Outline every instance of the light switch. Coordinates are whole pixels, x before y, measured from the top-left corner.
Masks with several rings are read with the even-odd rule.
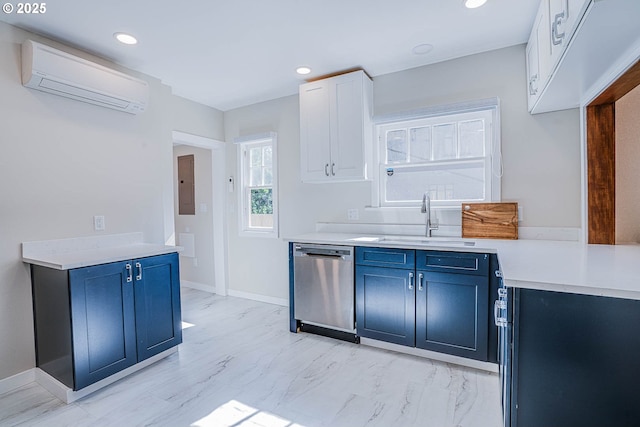
[[[94,230],[97,231],[101,231],[105,230],[105,217],[102,215],[97,215],[93,217],[94,223]]]

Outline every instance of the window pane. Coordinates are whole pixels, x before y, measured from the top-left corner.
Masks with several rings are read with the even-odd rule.
[[[264,168],[263,173],[264,171],[264,180],[262,184],[263,185],[268,186],[273,184],[273,173],[272,168],[268,167],[269,168]]]
[[[250,189],[251,197],[251,214],[273,214],[272,192],[272,188],[262,188],[258,189]]]
[[[423,163],[431,160],[431,126],[426,126],[424,127],[414,128],[410,129],[410,163]]]
[[[250,149],[250,165],[252,168],[262,166],[262,148],[260,147],[254,147]]]
[[[266,189],[250,189],[250,203],[251,209],[249,217],[249,227],[254,228],[273,228],[273,211],[272,188]]]
[[[396,169],[394,175],[390,177],[386,176],[386,202],[415,201],[417,207],[421,201],[423,193],[429,191],[433,201],[456,200],[472,201],[472,200],[484,200],[484,162],[475,162],[468,164],[448,165],[426,168],[419,170],[401,170]],[[416,183],[424,183],[424,185],[416,185]]]
[[[437,125],[433,126],[433,160],[456,159],[456,126],[452,123],[447,124]]]
[[[460,148],[460,158],[481,157],[485,155],[484,150],[484,140],[485,136],[484,125],[484,120],[472,120],[472,121],[459,122]]]
[[[271,167],[272,165],[272,147],[270,146],[266,146],[268,147],[264,147],[263,154],[263,158],[264,164],[262,164],[266,167]]]
[[[407,141],[406,130],[402,129],[387,132],[386,141],[387,163],[407,162]]]
[[[263,186],[262,169],[261,167],[251,167],[249,171],[250,176],[249,179],[249,186]]]

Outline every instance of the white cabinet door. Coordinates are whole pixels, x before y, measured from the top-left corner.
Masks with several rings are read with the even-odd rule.
[[[300,87],[299,98],[300,103],[301,157],[301,178],[303,182],[314,181],[321,181],[330,178],[331,154],[331,130],[329,126],[330,118],[330,82],[324,80],[316,82],[305,84]]]
[[[570,38],[570,34],[567,27],[569,11],[568,4],[568,0],[549,0],[549,31],[551,59],[550,57],[551,70],[556,65]]]
[[[314,82],[304,84],[300,86],[301,168],[301,177],[303,182],[325,182],[365,180],[371,151],[372,137],[372,127],[371,123],[372,109],[371,101],[372,83],[362,70]]]
[[[551,71],[555,67],[570,41],[581,18],[584,14],[586,6],[590,0],[549,0],[549,18],[551,57]]]
[[[534,24],[527,47],[526,51],[528,86],[528,107],[530,112],[533,109],[547,81],[549,75],[550,69],[551,50],[550,46],[548,12],[548,0],[542,0]]]
[[[365,118],[363,112],[363,82],[364,75],[350,73],[345,75],[336,77],[334,81],[335,88],[332,94],[336,97],[333,103],[334,107],[331,123],[335,124],[332,128],[331,159],[331,174],[338,179],[365,179],[364,167],[365,161],[364,135],[363,131]]]

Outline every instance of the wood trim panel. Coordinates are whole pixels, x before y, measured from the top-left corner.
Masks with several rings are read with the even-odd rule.
[[[591,105],[586,108],[587,120],[587,165],[588,197],[588,244],[615,244],[615,102],[601,105]]]
[[[632,90],[640,84],[640,60],[631,67],[617,80],[610,86],[606,89],[590,104],[590,106],[614,103]]]

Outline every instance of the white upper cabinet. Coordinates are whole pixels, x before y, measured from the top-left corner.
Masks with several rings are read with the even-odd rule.
[[[303,182],[331,182],[367,180],[367,168],[371,166],[372,140],[372,82],[362,70],[353,72],[313,82],[302,84],[299,92],[300,108],[301,177]]]
[[[532,110],[542,91],[543,85],[549,75],[550,67],[549,26],[548,3],[543,0],[538,10],[527,46],[526,51],[526,61],[528,86],[527,90],[528,94],[528,106],[530,112]]]
[[[640,14],[640,0],[542,0],[526,50],[528,107],[531,113],[541,113],[579,107],[590,100],[601,79],[614,78],[620,73],[621,64],[632,65],[640,55],[640,26],[637,21]]]

